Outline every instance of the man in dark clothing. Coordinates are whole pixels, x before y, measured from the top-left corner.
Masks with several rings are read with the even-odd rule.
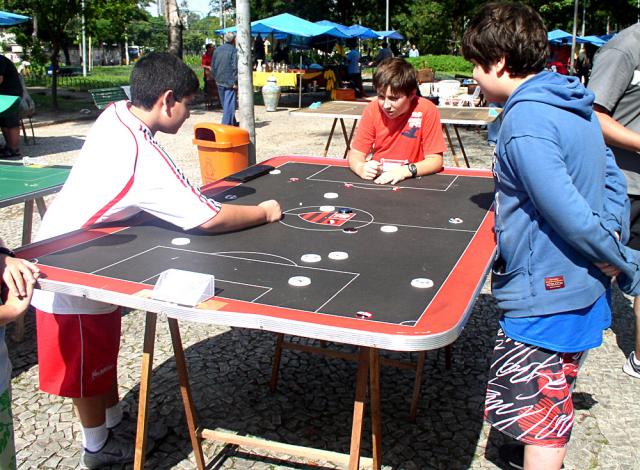
[[[20,128],[19,110],[20,108],[20,98],[14,105],[0,114],[0,126],[5,142],[5,146],[0,152],[0,159],[9,160],[17,160],[22,158],[19,148]],[[23,93],[23,89],[20,80],[19,73],[13,63],[3,55],[0,55],[0,95],[6,95],[22,97]]]
[[[378,66],[382,61],[386,59],[391,58],[394,56],[392,51],[389,49],[388,44],[385,40],[381,44],[381,48],[378,52],[376,57],[373,63],[374,66]]]
[[[231,125],[236,125],[235,113],[236,109],[237,81],[238,74],[237,61],[237,51],[235,47],[235,34],[231,32],[227,32],[224,36],[224,44],[217,48],[214,53],[212,64],[212,70],[217,84],[219,95],[223,108],[223,113],[222,124]]]

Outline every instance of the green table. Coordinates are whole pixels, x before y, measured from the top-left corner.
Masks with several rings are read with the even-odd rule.
[[[24,202],[22,245],[31,243],[32,224],[34,201],[41,217],[45,214],[46,206],[43,197],[60,191],[69,174],[71,167],[67,166],[25,166],[21,163],[11,162],[0,162],[0,208],[18,204]]]

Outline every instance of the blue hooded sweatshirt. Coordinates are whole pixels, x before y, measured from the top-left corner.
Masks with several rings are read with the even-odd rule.
[[[575,310],[591,306],[603,293],[611,282],[593,263],[601,260],[622,269],[617,281],[624,292],[636,295],[640,292],[640,253],[626,247],[618,240],[617,233],[624,243],[628,237],[629,208],[625,180],[604,142],[599,122],[592,110],[594,95],[582,85],[578,79],[550,72],[541,72],[520,85],[509,98],[502,113],[503,120],[494,157],[497,256],[493,267],[492,282],[493,293],[505,315],[511,317],[539,316]]]

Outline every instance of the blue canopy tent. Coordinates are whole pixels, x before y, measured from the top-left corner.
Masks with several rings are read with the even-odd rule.
[[[321,20],[316,22],[316,24],[327,26],[331,26],[336,28],[350,37],[362,39],[375,39],[380,36],[373,30],[369,28],[365,27],[361,25],[353,25],[348,27],[337,23],[326,20]]]
[[[11,26],[26,22],[30,20],[30,17],[13,13],[2,11],[0,11],[0,26]]]
[[[380,37],[384,38],[401,40],[405,38],[403,35],[394,30],[390,30],[388,31],[375,31],[376,34]]]
[[[353,25],[348,28],[349,33],[358,38],[363,39],[373,39],[378,38],[378,34],[373,30],[369,28],[365,27],[361,25]]]
[[[572,34],[567,32],[560,29],[556,29],[548,32],[548,41],[553,44],[571,44],[573,38]],[[579,37],[576,37],[576,43],[587,43],[590,42]]]
[[[590,35],[586,36],[579,37],[576,39],[579,39],[593,45],[597,47],[601,47],[608,42],[604,40],[597,36],[593,35]]]
[[[596,36],[600,39],[606,42],[607,42],[614,37],[617,33],[611,33],[613,34],[608,34]]]
[[[323,35],[327,35],[339,38],[348,38],[350,36],[334,26],[329,26],[317,24],[303,19],[287,13],[283,13],[275,16],[255,21],[251,23],[251,34],[256,35],[259,33],[263,34],[280,33],[304,37],[314,37]],[[237,27],[233,26],[228,28],[216,30],[216,33],[223,34],[229,31],[235,32]]]

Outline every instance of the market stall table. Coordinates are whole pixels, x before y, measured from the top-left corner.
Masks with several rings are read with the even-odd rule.
[[[346,160],[315,157],[277,157],[264,162],[276,169],[246,183],[221,181],[203,188],[207,194],[227,203],[254,204],[272,197],[280,202],[284,215],[282,221],[234,233],[215,235],[196,230],[187,232],[147,215],[117,226],[110,225],[79,231],[20,249],[19,255],[37,261],[42,273],[41,288],[147,311],[140,392],[135,468],[143,468],[157,313],[166,314],[169,323],[189,433],[198,468],[205,468],[201,439],[209,439],[349,465],[350,470],[359,468],[361,439],[367,383],[370,377],[373,468],[380,469],[382,456],[379,375],[379,350],[420,351],[441,348],[455,341],[464,327],[486,276],[495,248],[493,232],[493,182],[489,171],[451,168],[427,177],[406,180],[394,187],[361,180],[348,169]],[[242,435],[242,430],[222,431],[201,428],[197,422],[177,320],[258,329],[359,346],[357,378],[349,455]],[[215,297],[195,307],[154,300],[149,293],[161,273],[170,268],[215,275]]]
[[[324,150],[323,157],[327,155],[337,123],[340,123],[346,146],[343,158],[347,156],[357,123],[369,101],[334,101],[322,103],[318,108],[307,108],[289,112],[292,116],[307,117],[332,118],[333,122]],[[463,125],[472,126],[479,126],[486,125],[494,120],[500,113],[502,109],[479,107],[460,107],[438,106],[442,127],[448,142],[455,164],[459,166],[458,156],[450,133],[449,126],[453,127],[457,140],[457,144],[463,157],[467,167],[470,167],[468,159],[458,128]],[[345,119],[352,119],[353,123],[348,133],[345,123]]]

